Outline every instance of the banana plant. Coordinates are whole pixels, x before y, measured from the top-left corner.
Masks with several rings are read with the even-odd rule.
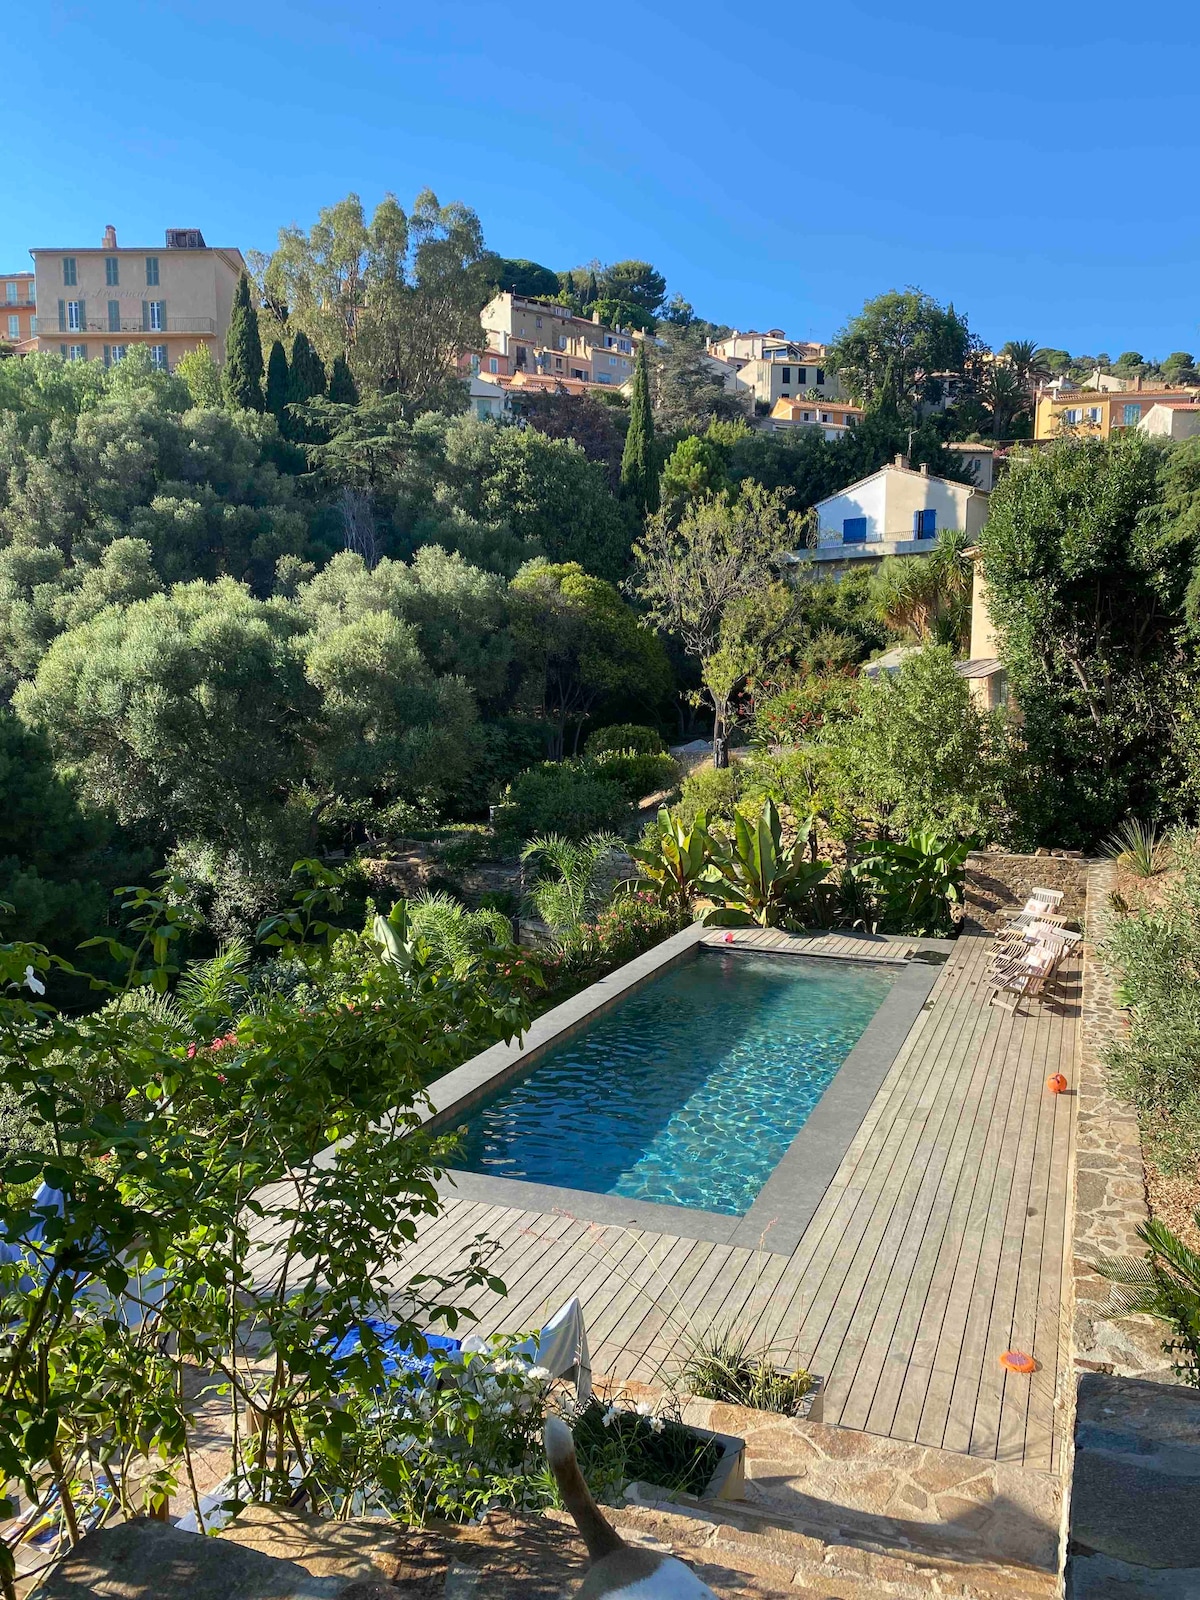
[[[863,848],[855,871],[865,877],[880,902],[880,925],[884,931],[935,936],[952,930],[952,907],[962,902],[965,863],[973,841],[948,841],[931,832],[912,830],[905,841],[878,841]]]
[[[812,862],[804,859],[805,836],[799,836],[788,850],[783,850],[781,821],[773,800],[768,799],[755,823],[738,810],[734,814],[734,836],[729,850],[715,857],[701,880],[702,888],[718,905],[704,917],[705,925],[730,927],[777,926],[797,914],[803,902],[831,870],[828,862]]]
[[[701,891],[701,881],[710,864],[714,847],[707,830],[707,820],[703,811],[697,814],[689,831],[678,818],[663,806],[658,812],[653,834],[644,844],[630,848],[629,853],[640,868],[640,882],[656,894],[661,904],[676,911],[682,921],[691,913],[694,900]]]

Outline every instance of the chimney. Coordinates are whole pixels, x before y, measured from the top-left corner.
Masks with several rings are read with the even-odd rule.
[[[118,249],[115,227],[111,224],[107,224],[105,228],[102,243],[102,248],[112,250]]]
[[[926,462],[920,464],[919,470],[921,475],[924,477],[929,477],[929,464]]]
[[[601,320],[600,315],[598,311],[594,311],[592,315],[592,322],[597,325],[599,325]]]
[[[897,453],[894,458],[894,467],[901,469],[909,469],[909,459],[902,453]]]

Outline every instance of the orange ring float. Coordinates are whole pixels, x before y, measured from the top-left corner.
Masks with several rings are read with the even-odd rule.
[[[1062,1073],[1054,1073],[1047,1080],[1047,1087],[1052,1094],[1060,1094],[1066,1091],[1068,1087],[1068,1080]]]
[[[1025,1352],[1013,1349],[1003,1352],[999,1359],[1002,1367],[1011,1372],[1028,1375],[1038,1370],[1038,1364],[1032,1356]]]

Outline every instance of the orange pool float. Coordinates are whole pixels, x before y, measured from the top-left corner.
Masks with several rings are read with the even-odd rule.
[[[1054,1094],[1060,1094],[1066,1091],[1068,1087],[1068,1080],[1062,1073],[1056,1073],[1047,1078],[1047,1088]]]

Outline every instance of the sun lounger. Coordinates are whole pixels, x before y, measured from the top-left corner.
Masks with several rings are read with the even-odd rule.
[[[1063,946],[1058,943],[1035,942],[998,956],[989,967],[987,981],[993,992],[988,1005],[999,1004],[1015,1013],[1022,998],[1039,996],[1053,979],[1063,953]],[[1011,1002],[1004,999],[1003,995],[1011,995]]]

